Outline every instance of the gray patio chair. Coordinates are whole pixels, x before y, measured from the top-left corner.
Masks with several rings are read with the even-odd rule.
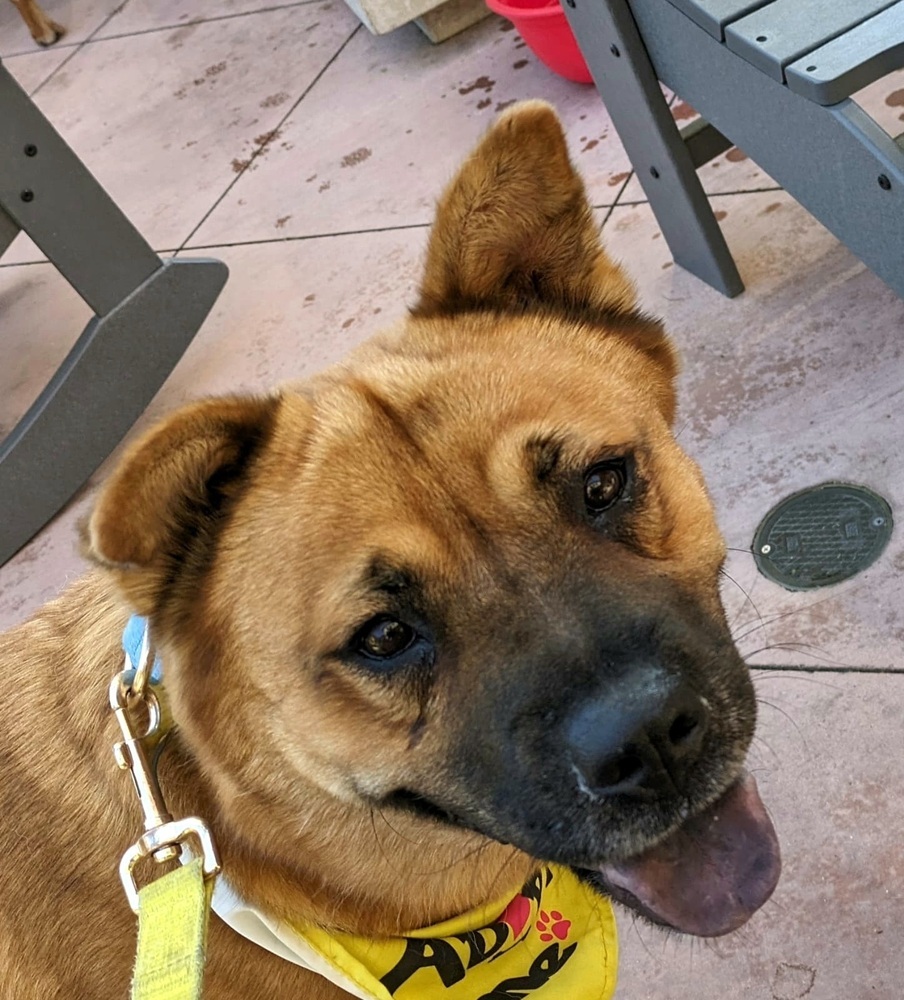
[[[904,0],[562,0],[563,6],[603,98],[676,262],[729,296],[744,287],[695,170],[732,145],[738,145],[902,297],[904,289],[904,137],[890,137],[849,95],[904,64]],[[656,80],[664,83],[698,111],[703,118],[679,132]]]
[[[225,265],[215,260],[161,260],[0,64],[0,256],[23,229],[96,313],[42,393],[0,444],[0,565],[7,560],[55,515],[124,436],[173,369],[213,305],[228,276]]]

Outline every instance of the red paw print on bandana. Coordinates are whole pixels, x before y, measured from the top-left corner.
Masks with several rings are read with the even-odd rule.
[[[563,941],[567,938],[571,925],[571,921],[564,919],[560,911],[541,911],[536,926],[541,941],[548,942],[556,939]]]

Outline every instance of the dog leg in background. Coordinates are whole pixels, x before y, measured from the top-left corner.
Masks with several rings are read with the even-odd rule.
[[[13,4],[17,7],[33,38],[37,43],[43,46],[48,46],[53,44],[65,34],[65,29],[60,25],[47,16],[35,0],[12,0]]]

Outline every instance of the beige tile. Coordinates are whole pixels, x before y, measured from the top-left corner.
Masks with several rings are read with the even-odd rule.
[[[342,358],[352,347],[404,315],[406,307],[413,302],[421,255],[427,239],[427,230],[415,229],[396,232],[375,232],[348,236],[224,248],[208,251],[228,264],[231,276],[207,323],[156,402],[155,410],[204,393],[245,389],[254,391],[268,388],[282,381],[309,375]]]
[[[46,49],[35,46],[34,51],[15,56],[3,57],[3,66],[26,92],[30,94],[73,53],[73,47],[57,45]],[[0,5],[0,13],[5,13],[5,8]],[[0,26],[0,37],[3,37],[3,30]]]
[[[239,15],[267,9],[297,5],[285,0],[127,0],[94,36],[100,38],[196,23],[201,21]],[[318,2],[318,0],[302,0],[302,2]]]
[[[783,875],[773,899],[738,933],[708,942],[666,935],[620,914],[622,958],[618,998],[639,1000],[899,1000],[904,967],[899,931],[904,922],[904,863],[899,846],[904,804],[904,756],[901,752],[901,719],[904,715],[904,677],[828,674],[816,677],[784,674],[757,678],[761,720],[751,759],[763,797],[773,816],[783,849]]]
[[[757,525],[775,503],[797,489],[834,479],[865,484],[886,497],[897,512],[904,502],[904,473],[899,458],[904,429],[902,390],[904,303],[784,192],[760,192],[712,199],[748,290],[730,301],[673,264],[648,206],[615,208],[603,232],[608,244],[638,279],[645,306],[665,319],[686,364],[681,383],[680,440],[703,464],[729,545],[742,551],[729,553],[728,572],[752,594],[750,602],[726,580],[728,609],[744,649],[760,662],[904,668],[904,575],[904,541],[899,530],[880,559],[870,570],[839,586],[806,593],[791,593],[758,576],[748,551]]]
[[[231,277],[207,321],[132,433],[137,432],[169,409],[189,399],[218,392],[255,391],[314,372],[339,359],[360,341],[400,317],[413,297],[426,230],[393,232],[222,249],[212,253],[230,265]],[[0,438],[34,399],[77,336],[87,318],[87,308],[47,264],[0,269],[0,306],[4,336],[0,340]],[[0,571],[0,629],[15,623],[49,598],[80,566],[74,547],[76,513],[69,509]],[[115,460],[115,455],[92,477],[89,495]],[[76,510],[83,511],[88,498],[84,495]]]
[[[38,0],[47,15],[63,27],[66,32],[63,38],[45,51],[55,51],[75,44],[85,40],[110,16],[122,0]],[[5,0],[0,5],[0,58],[20,53],[29,53],[41,50],[31,37],[16,9]]]
[[[37,104],[100,180],[112,197],[156,248],[178,246],[235,178],[237,172],[354,28],[355,18],[337,0],[335,4],[312,4],[87,44],[38,93]]]
[[[891,135],[896,137],[904,131],[904,69],[886,76],[853,95],[853,99]]]
[[[470,147],[499,110],[517,99],[544,98],[557,106],[564,119],[574,156],[587,180],[595,204],[611,204],[628,172],[628,162],[594,88],[561,80],[539,64],[508,23],[494,17],[435,47],[412,25],[378,38],[363,30],[356,35],[291,116],[264,155],[256,161],[191,240],[192,246],[293,235],[346,232],[429,222],[436,197]]]

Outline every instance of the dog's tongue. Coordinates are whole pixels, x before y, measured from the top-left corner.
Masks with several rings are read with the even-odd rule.
[[[650,917],[681,932],[701,936],[717,936],[737,929],[770,897],[778,881],[781,865],[776,834],[760,798],[754,778],[748,773],[708,810],[688,821],[682,828],[661,843],[637,857],[602,869],[603,876],[615,889],[630,895]]]

